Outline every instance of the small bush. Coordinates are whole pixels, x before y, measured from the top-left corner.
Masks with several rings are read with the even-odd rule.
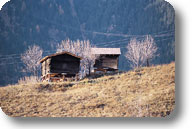
[[[28,76],[21,78],[18,80],[18,84],[34,84],[40,82],[41,80],[39,77],[35,76],[31,76],[27,77]]]

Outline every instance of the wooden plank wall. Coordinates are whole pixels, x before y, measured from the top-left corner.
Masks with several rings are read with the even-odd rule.
[[[99,57],[100,58],[96,60],[94,67],[99,68],[105,68],[118,69],[118,63],[119,55],[102,55]]]
[[[68,76],[74,76],[79,73],[80,65],[80,59],[73,56],[66,54],[62,54],[64,55],[60,55],[48,58],[48,59],[43,62],[42,63],[41,68],[42,72],[42,76],[45,76],[50,73],[66,73],[70,75]]]
[[[44,76],[49,73],[50,73],[50,67],[51,59],[50,58],[48,59],[43,62],[42,63],[41,68],[42,72],[42,76]]]
[[[77,74],[79,72],[80,64],[80,59],[67,54],[63,55],[52,57],[51,62],[51,72],[54,73],[62,73]]]

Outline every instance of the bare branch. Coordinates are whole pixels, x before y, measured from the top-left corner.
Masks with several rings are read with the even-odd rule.
[[[143,60],[141,54],[142,56],[142,50],[141,43],[135,39],[132,39],[128,44],[127,48],[127,52],[125,56],[130,62],[132,67],[134,68],[136,67],[140,67],[142,64]]]
[[[27,72],[30,72],[37,76],[38,70],[40,67],[40,63],[39,61],[41,60],[43,51],[39,46],[35,45],[31,46],[29,46],[27,50],[21,55],[21,59],[24,64],[25,64],[25,68]]]
[[[157,47],[155,43],[153,38],[151,37],[153,36],[146,36],[146,38],[142,43],[142,51],[143,63],[147,62],[146,63],[146,65],[149,66],[149,61],[153,59],[153,57],[154,59],[156,55],[157,57],[156,53],[158,48]]]
[[[128,59],[131,64],[131,65],[133,68],[137,67],[137,68],[142,66],[146,63],[148,67],[149,65],[149,61],[154,58],[155,58],[157,50],[158,49],[155,43],[153,38],[150,36],[146,36],[145,40],[143,41],[137,41],[136,39],[132,39],[128,44],[127,49],[127,53],[126,51],[125,57]]]

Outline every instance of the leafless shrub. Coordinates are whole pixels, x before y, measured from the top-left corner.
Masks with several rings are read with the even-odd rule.
[[[31,76],[27,77],[28,76],[21,78],[18,80],[18,84],[35,84],[41,81],[41,79],[39,77],[35,76]]]
[[[40,68],[40,63],[39,61],[41,60],[43,51],[39,46],[35,45],[31,46],[29,46],[27,50],[21,55],[21,59],[25,66],[25,70],[28,72],[33,73],[34,76],[37,76],[38,75],[38,71]]]

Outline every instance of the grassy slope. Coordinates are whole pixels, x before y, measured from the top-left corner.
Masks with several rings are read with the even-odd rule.
[[[168,65],[157,66],[149,68],[143,68],[139,70],[132,71],[118,75],[106,76],[96,79],[90,80],[86,79],[77,84],[67,83],[54,83],[48,84],[44,83],[38,84],[31,84],[11,86],[0,88],[0,105],[2,109],[7,115],[12,116],[25,116],[56,117],[132,117],[149,117],[147,116],[155,117],[159,117],[169,115],[171,111],[173,111],[175,104],[175,65],[176,64],[172,63]]]

